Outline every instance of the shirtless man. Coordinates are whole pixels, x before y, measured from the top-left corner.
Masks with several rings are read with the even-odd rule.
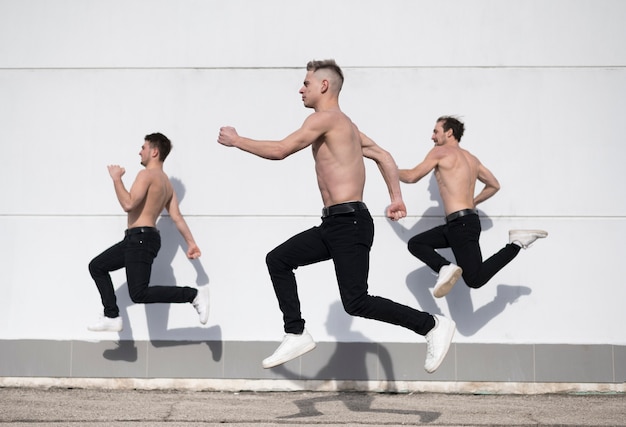
[[[139,172],[131,188],[127,191],[122,181],[125,169],[117,165],[109,165],[108,170],[113,182],[117,198],[124,211],[128,213],[127,220],[128,227],[124,239],[93,259],[89,265],[89,271],[100,293],[105,312],[96,323],[87,327],[92,331],[122,331],[122,323],[111,278],[109,273],[125,267],[129,292],[132,301],[136,303],[191,303],[198,313],[202,324],[207,324],[209,305],[208,286],[199,288],[168,286],[149,286],[152,264],[161,246],[160,235],[155,222],[163,210],[167,210],[176,227],[188,245],[187,257],[192,260],[202,255],[179,208],[177,197],[169,179],[163,170],[163,163],[171,149],[171,141],[159,132],[146,136],[140,152],[141,164],[146,168]]]
[[[431,139],[435,144],[423,161],[412,169],[400,169],[399,174],[400,180],[405,183],[415,183],[433,170],[443,202],[447,223],[410,238],[407,249],[439,275],[432,294],[438,298],[445,296],[452,288],[461,275],[470,288],[479,288],[486,283],[518,254],[521,248],[526,248],[539,238],[545,238],[548,233],[542,230],[509,230],[509,244],[491,257],[483,262],[479,241],[481,229],[480,221],[476,209],[476,205],[492,197],[500,188],[498,180],[479,160],[467,150],[460,148],[460,141],[464,131],[464,124],[454,117],[444,116],[437,120]],[[437,253],[436,249],[451,247],[458,265],[453,264]],[[475,196],[475,185],[477,180],[485,185]]]
[[[306,118],[301,128],[279,141],[252,140],[238,135],[233,127],[222,127],[217,141],[226,146],[232,146],[264,158],[280,160],[311,145],[319,188],[324,206],[321,225],[296,235],[274,249],[265,257],[269,272],[283,317],[285,336],[277,350],[262,362],[264,369],[277,366],[311,351],[316,345],[311,336],[305,329],[305,322],[301,315],[294,268],[332,259],[334,263],[342,304],[348,314],[377,320],[405,327],[425,337],[427,344],[426,371],[433,372],[439,367],[447,352],[455,330],[455,322],[440,316],[434,316],[368,293],[369,254],[374,235],[373,221],[362,199],[365,181],[364,157],[375,160],[390,192],[391,203],[386,212],[390,219],[397,220],[406,216],[406,209],[402,198],[396,165],[390,154],[361,132],[339,108],[338,98],[343,82],[343,73],[333,60],[309,61],[303,87],[299,90],[305,107],[314,109],[314,113]]]

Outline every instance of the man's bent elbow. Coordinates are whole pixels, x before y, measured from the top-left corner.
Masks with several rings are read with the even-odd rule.
[[[406,172],[402,171],[400,171],[398,177],[399,175],[399,179],[402,183],[409,184],[413,184],[417,182],[418,180],[417,176],[413,176]]]
[[[132,204],[122,203],[121,205],[124,212],[129,213],[133,210],[134,206]]]

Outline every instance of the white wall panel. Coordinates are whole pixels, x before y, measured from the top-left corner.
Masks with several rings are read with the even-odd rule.
[[[482,252],[488,257],[508,241],[508,228],[541,228],[548,229],[551,235],[523,252],[480,290],[470,290],[461,281],[446,299],[436,301],[431,294],[435,279],[430,271],[408,253],[405,243],[414,233],[441,222],[441,218],[407,219],[393,225],[378,216],[370,277],[370,292],[430,312],[452,316],[459,324],[456,342],[625,344],[626,338],[622,326],[626,321],[626,314],[622,308],[626,290],[619,282],[620,246],[626,227],[624,220],[599,220],[551,218],[483,218]],[[212,218],[193,217],[188,220],[204,253],[200,260],[191,262],[184,255],[184,244],[166,217],[159,222],[163,237],[163,247],[154,264],[153,283],[198,286],[210,286],[212,300],[210,322],[202,328],[190,304],[145,306],[130,303],[122,270],[113,274],[125,326],[121,339],[170,339],[277,340],[282,334],[282,322],[264,261],[268,251],[295,233],[319,223],[317,218],[270,218],[266,217]],[[12,260],[0,273],[4,291],[0,316],[0,336],[4,339],[101,339],[106,335],[88,332],[85,327],[101,310],[99,296],[87,270],[88,260],[122,238],[123,217],[2,218],[2,234],[10,245],[2,245],[2,258]],[[296,271],[304,316],[309,330],[319,341],[347,339],[350,327],[374,341],[411,342],[417,339],[413,333],[398,327],[364,319],[354,319],[336,312],[339,296],[331,262],[301,268]],[[340,336],[328,321],[329,316],[341,323],[337,328],[347,333]]]
[[[309,111],[302,106],[298,92],[305,71],[299,70],[99,70],[0,70],[0,89],[4,95],[0,105],[0,113],[10,125],[0,128],[0,139],[6,145],[5,154],[10,161],[0,172],[0,180],[14,183],[6,189],[8,203],[0,204],[1,213],[58,214],[119,214],[105,165],[115,163],[127,167],[126,181],[130,183],[140,168],[138,152],[145,134],[160,130],[173,140],[174,148],[166,163],[166,172],[180,179],[190,195],[185,205],[186,213],[206,215],[317,215],[321,202],[316,186],[309,148],[284,161],[273,163],[215,143],[221,125],[235,125],[242,135],[263,139],[280,139],[299,127]],[[607,197],[603,189],[626,180],[626,171],[621,165],[626,150],[614,128],[626,110],[626,69],[496,69],[415,69],[379,68],[363,70],[347,68],[342,107],[361,128],[395,156],[400,167],[413,167],[433,145],[430,139],[435,119],[442,114],[457,114],[466,121],[467,129],[461,144],[479,156],[501,181],[503,191],[484,205],[493,215],[588,216],[623,216],[626,212],[626,198]],[[375,167],[370,167],[367,200],[381,211],[389,196]],[[410,211],[419,210],[431,195],[409,187],[405,190]]]
[[[274,67],[279,66],[298,67],[312,57],[330,56],[342,59],[343,64],[353,66],[553,66],[626,65],[626,50],[617,48],[626,38],[626,30],[623,25],[624,5],[620,0],[535,0],[515,2],[494,0],[441,2],[405,0],[321,0],[314,3],[286,0],[129,0],[95,1],[69,0],[1,0],[0,5],[0,67]]]

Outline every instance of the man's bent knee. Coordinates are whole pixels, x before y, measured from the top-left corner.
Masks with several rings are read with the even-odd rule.
[[[141,304],[146,302],[147,295],[147,291],[145,290],[140,290],[142,291],[130,292],[129,294],[132,302],[135,303]]]
[[[473,289],[477,289],[481,287],[486,283],[482,282],[481,282],[473,278],[468,278],[463,275],[463,279],[467,286]]]
[[[272,251],[271,251],[266,255],[266,259],[265,259],[267,267],[271,270],[276,267],[279,262],[279,257],[278,259],[277,255],[274,250]]]
[[[433,250],[432,248],[428,246],[417,240],[412,239],[408,241],[407,247],[409,252],[414,256],[419,258],[420,254],[427,253]]]
[[[103,270],[99,265],[94,258],[88,265],[88,269],[92,278],[94,278],[103,274]]]
[[[270,272],[278,270],[293,270],[293,267],[289,266],[282,255],[278,250],[275,249],[271,251],[266,255],[266,264]]]
[[[346,313],[352,316],[362,317],[365,310],[367,297],[361,297],[346,301],[342,301],[343,306]]]

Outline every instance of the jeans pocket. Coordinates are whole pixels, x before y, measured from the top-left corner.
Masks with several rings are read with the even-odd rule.
[[[145,262],[152,262],[157,255],[160,248],[160,240],[159,235],[155,238],[144,233],[140,233],[129,236],[127,247],[127,257],[134,261]]]
[[[355,227],[356,239],[358,243],[366,246],[369,248],[371,248],[373,244],[374,232],[373,220],[369,217],[359,216],[355,216],[353,219],[353,223]]]

